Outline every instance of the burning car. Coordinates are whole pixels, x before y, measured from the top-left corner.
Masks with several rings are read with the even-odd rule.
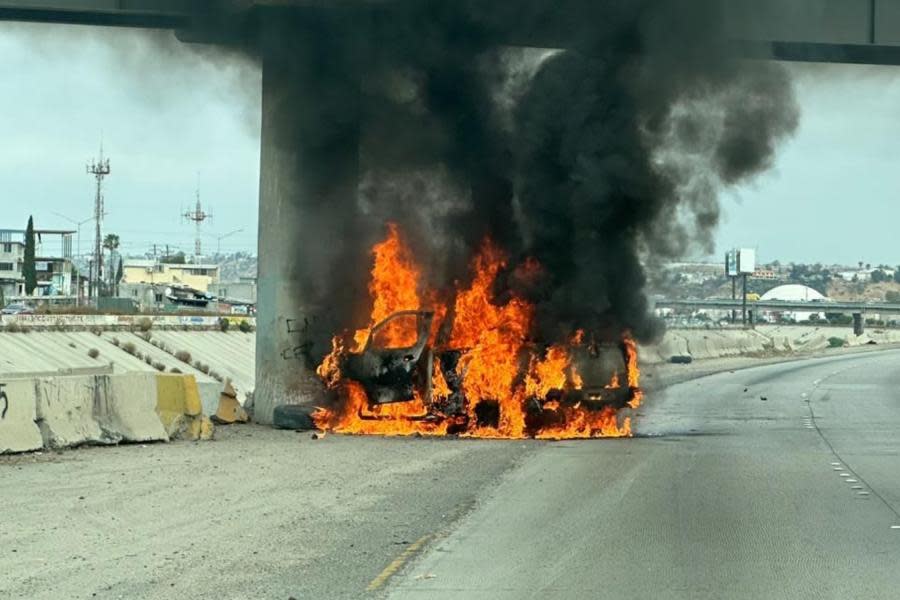
[[[331,351],[316,370],[329,392],[327,402],[312,415],[318,427],[346,433],[401,435],[436,435],[457,434],[478,437],[522,438],[526,437],[559,438],[630,436],[630,417],[619,412],[639,405],[641,396],[635,344],[626,333],[613,343],[601,343],[579,329],[562,342],[548,343],[533,340],[535,306],[522,296],[495,297],[495,281],[506,264],[505,254],[488,240],[473,261],[471,282],[445,293],[423,289],[419,269],[395,226],[389,227],[388,238],[374,247],[375,262],[369,287],[372,303],[371,326],[334,335]],[[538,268],[532,260],[527,268]]]

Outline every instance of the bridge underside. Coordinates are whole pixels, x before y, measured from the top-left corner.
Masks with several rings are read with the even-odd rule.
[[[751,58],[791,61],[900,65],[900,0],[710,0],[720,4],[726,29],[741,52]],[[272,9],[296,8],[306,10],[329,10],[333,7],[343,10],[388,12],[406,5],[406,0],[348,0],[327,2],[305,0],[0,0],[0,20],[167,29],[176,30],[184,40],[218,42],[224,39],[215,33],[216,29],[235,31],[258,26],[260,12]],[[559,0],[552,14],[541,22],[539,31],[524,26],[509,39],[497,40],[501,44],[546,47],[568,47],[583,28],[592,24],[583,22],[584,6],[592,0]]]

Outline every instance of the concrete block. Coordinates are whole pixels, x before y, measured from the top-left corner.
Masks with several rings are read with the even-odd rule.
[[[230,381],[227,381],[219,397],[217,410],[211,418],[217,423],[229,424],[238,423],[245,423],[249,421],[249,416],[237,399],[237,393]]]
[[[201,403],[202,414],[211,415],[217,412],[219,398],[223,388],[223,383],[216,381],[197,381],[197,385]]]
[[[25,379],[0,382],[0,430],[0,454],[23,452],[41,449],[43,445],[43,439],[40,430],[36,424],[36,407],[35,386],[33,381]]]
[[[134,372],[106,377],[108,384],[105,394],[101,395],[104,400],[101,405],[96,407],[95,415],[103,429],[117,432],[126,441],[136,442],[157,441],[168,441],[168,435],[156,411],[157,401],[156,377],[155,373]]]
[[[214,433],[214,426],[210,418],[204,415],[191,417],[183,436],[191,440],[209,440],[213,439]]]
[[[157,396],[156,411],[169,438],[206,439],[211,439],[213,434],[212,422],[202,413],[202,405],[196,380],[193,375],[177,374],[165,374],[159,373],[155,375]]]
[[[95,416],[95,405],[101,406],[104,402],[102,394],[106,393],[105,384],[97,384],[103,377],[80,376],[78,377],[64,377],[42,378],[35,380],[37,421],[46,447],[55,448],[71,447],[86,444],[115,444],[122,440],[122,435],[112,430],[104,430]]]

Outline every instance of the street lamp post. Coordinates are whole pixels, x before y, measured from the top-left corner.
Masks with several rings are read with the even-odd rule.
[[[240,228],[222,235],[216,236],[217,242],[217,254],[220,254],[221,246],[221,241],[237,233],[244,231],[244,228]]]
[[[94,217],[92,216],[80,221],[78,221],[58,212],[54,212],[52,213],[62,218],[76,226],[77,234],[76,247],[77,245],[77,256],[81,259],[80,233],[82,225],[94,219]],[[76,306],[80,306],[81,292],[80,286],[76,279]]]

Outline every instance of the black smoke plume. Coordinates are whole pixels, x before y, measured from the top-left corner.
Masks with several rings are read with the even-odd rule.
[[[519,293],[538,304],[536,338],[551,341],[582,327],[614,337],[627,328],[641,341],[652,340],[660,330],[649,314],[644,290],[646,262],[712,248],[711,236],[719,217],[717,194],[724,187],[740,183],[771,166],[777,144],[795,130],[799,113],[790,79],[781,64],[744,60],[733,52],[724,27],[723,3],[711,1],[632,0],[484,2],[458,0],[384,3],[322,20],[295,17],[318,29],[331,50],[316,55],[315,75],[322,86],[358,77],[360,96],[351,120],[360,122],[358,137],[345,135],[347,116],[334,107],[315,107],[315,134],[322,146],[350,143],[359,145],[359,197],[335,204],[354,234],[336,243],[349,247],[331,256],[360,256],[384,234],[386,221],[399,222],[433,286],[449,289],[466,278],[469,261],[487,234],[510,252],[511,266],[498,285],[498,299]],[[347,290],[364,290],[368,261],[326,267],[327,277],[316,281],[316,294],[334,308],[347,327],[361,326],[358,308],[365,298],[346,299]],[[514,267],[530,256],[542,264],[541,277],[521,281]],[[256,42],[270,49],[275,41],[262,39]]]

